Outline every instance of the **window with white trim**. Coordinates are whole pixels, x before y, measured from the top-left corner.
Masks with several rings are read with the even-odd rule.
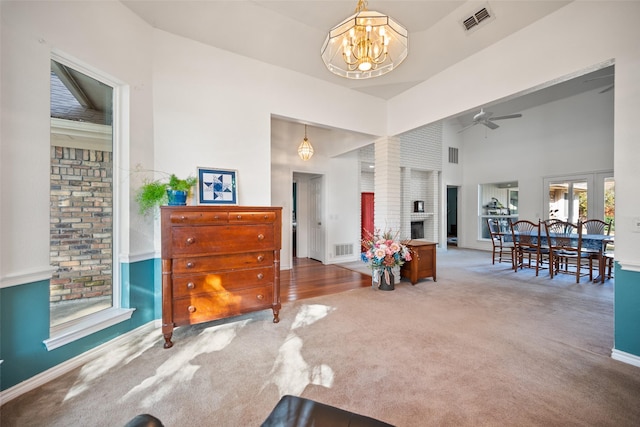
[[[50,338],[44,342],[50,350],[131,317],[131,310],[120,308],[120,288],[116,225],[114,218],[116,195],[114,172],[118,169],[116,152],[117,142],[114,131],[114,113],[117,109],[116,95],[119,84],[100,72],[61,55],[53,54],[51,61],[51,111],[50,214],[50,260],[55,269],[50,282]]]

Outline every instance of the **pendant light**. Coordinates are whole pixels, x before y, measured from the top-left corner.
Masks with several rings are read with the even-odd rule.
[[[305,124],[305,135],[303,140],[299,146],[298,149],[298,153],[300,157],[303,161],[307,161],[308,160],[313,156],[314,152],[314,150],[307,137],[307,127]]]

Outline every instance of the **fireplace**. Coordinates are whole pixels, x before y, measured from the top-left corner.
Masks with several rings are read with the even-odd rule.
[[[424,238],[424,221],[411,221],[411,239],[420,239]]]

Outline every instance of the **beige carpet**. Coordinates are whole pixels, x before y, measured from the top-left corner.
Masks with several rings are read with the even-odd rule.
[[[168,426],[259,426],[283,394],[299,395],[379,419],[398,426],[638,426],[640,418],[640,369],[609,358],[613,341],[613,282],[575,284],[571,277],[548,279],[545,271],[537,279],[531,271],[511,272],[506,264],[491,266],[489,253],[457,250],[438,254],[438,281],[424,280],[414,286],[403,280],[392,293],[365,288],[283,305],[280,324],[271,324],[271,313],[267,311],[222,322],[176,329],[173,348],[164,351],[159,329],[153,331],[103,357],[1,407],[1,426],[120,426],[138,413],[153,413]]]

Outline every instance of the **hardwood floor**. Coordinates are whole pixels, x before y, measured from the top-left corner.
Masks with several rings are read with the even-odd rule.
[[[281,299],[282,303],[324,295],[337,293],[352,289],[371,286],[371,276],[353,271],[336,265],[324,265],[320,262],[307,258],[294,258],[293,263],[293,268],[290,270],[282,270],[280,273],[281,289]]]

